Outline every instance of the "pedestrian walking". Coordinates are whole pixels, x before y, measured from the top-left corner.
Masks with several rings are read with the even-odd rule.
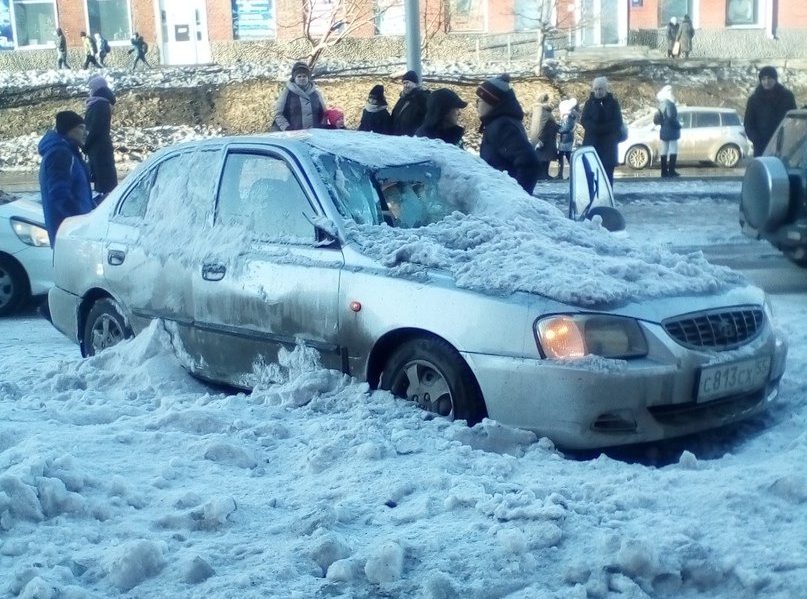
[[[281,92],[276,102],[275,109],[275,115],[272,127],[273,131],[287,131],[326,127],[325,112],[326,103],[324,97],[311,79],[311,72],[307,64],[303,62],[295,62],[292,68],[291,77]]]
[[[481,123],[480,130],[482,134],[480,149],[480,157],[492,167],[505,172],[517,181],[527,193],[532,194],[538,175],[538,160],[534,149],[528,138],[523,123],[524,112],[510,85],[510,75],[505,73],[482,83],[476,89],[477,101],[476,108]]]
[[[597,77],[592,82],[592,91],[583,108],[581,119],[582,124],[585,130],[583,145],[593,146],[598,155],[610,182],[613,186],[613,173],[618,160],[618,145],[623,135],[624,124],[620,106],[618,100],[610,93],[607,77]]]
[[[688,58],[690,53],[692,50],[692,42],[695,35],[695,30],[689,15],[684,15],[679,27],[677,38],[679,45],[679,50],[680,54],[684,59]]]
[[[744,119],[744,127],[748,138],[752,142],[755,156],[762,156],[776,129],[788,111],[797,108],[793,93],[778,82],[778,74],[774,66],[765,66],[760,69],[758,76],[759,83],[747,101]]]
[[[677,57],[680,52],[680,45],[676,49],[676,43],[678,39],[679,25],[677,17],[673,16],[668,23],[666,30],[667,52],[667,58]]]
[[[578,123],[580,119],[580,113],[577,98],[571,98],[560,102],[559,107],[561,120],[558,133],[558,179],[563,179],[564,167],[564,159],[569,165],[569,169],[571,173],[571,163],[570,158],[575,146],[575,134]]]
[[[379,84],[372,87],[368,95],[367,102],[363,110],[360,122],[359,129],[361,131],[373,132],[381,134],[387,134],[391,132],[391,127],[392,121],[384,91],[384,86]]]
[[[61,70],[62,68],[71,69],[67,61],[67,45],[66,38],[61,28],[56,29],[57,43],[57,69]]]
[[[423,123],[416,132],[416,136],[437,139],[456,146],[463,147],[463,136],[466,129],[459,125],[460,110],[466,108],[468,103],[463,100],[452,90],[445,88],[433,90],[429,95],[427,105],[427,110]]]
[[[89,66],[91,64],[100,69],[100,65],[96,58],[97,50],[95,41],[92,37],[87,35],[85,31],[81,31],[80,36],[82,39],[83,47],[85,54],[85,59],[82,68],[86,70]]]
[[[88,167],[83,158],[80,149],[86,138],[86,130],[84,121],[80,115],[72,111],[63,111],[56,114],[55,129],[48,131],[39,142],[38,151],[41,156],[39,172],[39,182],[46,228],[50,239],[51,246],[55,249],[56,235],[60,225],[68,217],[88,213],[94,208]]]
[[[678,118],[677,108],[671,85],[665,85],[657,94],[658,107],[654,117],[654,124],[659,125],[660,149],[661,177],[663,178],[680,176],[676,169],[678,150],[678,141],[680,137],[681,124]]]
[[[102,67],[105,67],[105,59],[110,54],[111,48],[108,41],[100,32],[94,33],[94,37],[98,51],[98,59]]]
[[[128,50],[127,54],[135,53],[135,58],[132,67],[132,72],[134,72],[138,62],[141,62],[149,68],[152,68],[146,59],[146,55],[149,48],[147,43],[143,37],[137,32],[134,33],[130,40],[132,47]]]
[[[90,94],[86,101],[86,108],[84,120],[86,125],[87,135],[84,147],[88,157],[91,180],[94,184],[95,191],[103,197],[115,188],[118,182],[115,164],[114,151],[111,135],[111,120],[116,99],[103,76],[95,75],[87,82]]]
[[[344,112],[341,108],[335,107],[329,107],[324,112],[325,124],[325,128],[330,129],[346,129],[344,119]]]
[[[427,103],[429,92],[420,86],[420,78],[415,71],[409,70],[402,77],[402,92],[391,113],[392,121],[391,134],[396,135],[403,135],[414,136],[417,130],[423,123],[427,109]]]
[[[552,114],[553,107],[550,103],[548,94],[543,94],[537,103],[533,106],[530,127],[528,137],[538,156],[539,162],[539,180],[549,179],[549,162],[557,158],[557,143],[556,139],[558,127]]]

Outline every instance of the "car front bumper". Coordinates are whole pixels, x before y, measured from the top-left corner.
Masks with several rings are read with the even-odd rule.
[[[35,296],[46,294],[53,284],[53,250],[49,247],[37,247],[25,245],[20,242],[20,250],[12,253],[12,256],[21,264],[29,279],[31,295]]]
[[[762,411],[777,397],[779,381],[784,371],[787,347],[784,341],[769,333],[767,340],[754,342],[754,351],[741,356],[746,359],[767,355],[772,359],[767,382],[759,388],[699,404],[695,399],[698,378],[701,367],[713,364],[702,357],[699,362],[686,348],[680,348],[677,359],[671,364],[660,364],[651,360],[571,362],[516,358],[478,354],[462,354],[477,377],[490,417],[504,424],[531,430],[541,436],[547,436],[560,447],[571,449],[588,449],[647,442],[676,437],[718,427],[749,417]]]

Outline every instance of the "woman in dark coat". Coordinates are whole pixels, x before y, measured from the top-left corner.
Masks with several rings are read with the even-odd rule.
[[[447,143],[461,147],[465,128],[458,125],[459,111],[467,106],[467,102],[463,101],[456,93],[449,89],[441,88],[431,92],[428,99],[426,115],[423,124],[416,132],[416,136],[442,140]]]
[[[510,78],[508,74],[504,74],[484,82],[475,90],[478,97],[477,110],[481,123],[482,140],[480,147],[480,157],[491,166],[506,173],[516,180],[527,193],[532,194],[538,175],[538,160],[534,149],[529,141],[523,123],[524,112],[509,84]]]
[[[391,116],[388,109],[388,105],[385,97],[383,85],[375,85],[371,90],[368,95],[367,103],[363,110],[360,122],[359,129],[361,131],[373,132],[381,134],[386,134],[390,133],[391,127]]]
[[[307,64],[303,62],[297,62],[293,65],[291,77],[277,99],[272,130],[289,131],[313,128],[322,128],[326,126],[324,114],[326,103],[320,91],[311,79],[311,72]]]
[[[608,90],[608,81],[604,76],[593,79],[591,93],[583,108],[581,122],[585,130],[583,145],[593,146],[599,157],[611,184],[613,184],[613,172],[618,161],[618,147],[623,126],[623,121],[620,104]]]
[[[686,59],[692,50],[692,43],[695,33],[694,27],[690,19],[689,15],[685,15],[683,18],[679,28],[677,41],[680,43],[680,55]]]
[[[114,150],[111,137],[111,117],[116,100],[105,79],[100,74],[90,78],[88,84],[90,95],[86,102],[85,122],[87,130],[87,137],[85,146],[94,188],[97,193],[105,195],[114,189],[118,183],[114,157]]]

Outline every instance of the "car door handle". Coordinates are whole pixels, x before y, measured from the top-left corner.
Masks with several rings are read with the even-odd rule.
[[[210,281],[219,281],[223,279],[226,273],[226,266],[219,264],[204,264],[202,267],[202,275],[203,279]]]
[[[107,259],[109,264],[113,266],[118,266],[123,264],[126,256],[125,252],[120,250],[109,250]]]

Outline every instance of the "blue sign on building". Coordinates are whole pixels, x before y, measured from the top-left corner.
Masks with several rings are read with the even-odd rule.
[[[273,5],[273,0],[232,0],[233,30],[235,39],[264,39],[275,35],[275,27]]]

